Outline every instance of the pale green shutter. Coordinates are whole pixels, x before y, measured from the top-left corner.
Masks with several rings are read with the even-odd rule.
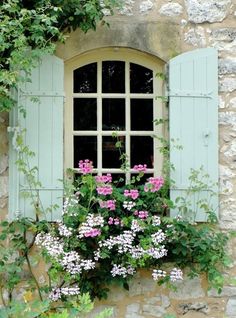
[[[35,69],[33,69],[31,76],[31,82],[28,82],[19,89],[18,88],[17,97],[18,107],[12,112],[10,122],[10,131],[19,127],[26,129],[25,138],[25,143],[36,155],[30,159],[29,164],[31,168],[38,167],[37,175],[38,181],[42,183],[42,188],[32,189],[34,194],[37,193],[40,201],[44,209],[56,204],[60,207],[53,212],[45,215],[41,215],[40,218],[46,218],[49,220],[54,220],[60,217],[62,207],[63,185],[61,181],[63,178],[63,80],[63,61],[56,57],[47,55],[43,58]],[[10,149],[10,162],[9,209],[9,214],[11,219],[17,216],[22,216],[35,218],[35,210],[29,200],[25,195],[30,193],[29,187],[22,173],[17,170],[15,162],[19,156],[14,146],[14,136],[16,133],[11,132]],[[19,110],[21,106],[26,112],[26,118]]]
[[[218,183],[218,64],[217,51],[211,47],[204,49],[200,49],[182,54],[170,60],[169,67],[169,106],[170,128],[170,140],[175,140],[175,144],[181,145],[183,149],[179,150],[174,147],[172,142],[170,157],[171,164],[173,164],[176,169],[171,171],[171,177],[175,182],[175,187],[171,187],[170,194],[171,199],[175,201],[176,197],[186,196],[186,190],[191,185],[189,179],[191,168],[196,169],[203,167],[203,170],[208,173],[211,181]],[[196,216],[187,216],[198,221],[205,221],[207,217],[203,210],[197,207],[196,202],[202,199],[210,197],[210,191],[204,190],[188,197],[189,203],[188,208],[196,212]],[[216,194],[210,201],[217,215],[218,213],[218,198]],[[171,214],[173,217],[179,213],[178,209],[172,209]],[[217,185],[214,190],[218,191]]]

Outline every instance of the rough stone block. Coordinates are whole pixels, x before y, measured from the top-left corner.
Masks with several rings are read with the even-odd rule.
[[[148,315],[150,315],[154,317],[163,317],[163,316],[166,312],[164,308],[160,306],[147,305],[143,305],[143,314]]]
[[[236,90],[236,78],[234,77],[227,77],[225,78],[221,80],[220,79],[219,86],[219,91],[224,92],[234,92],[232,91]]]
[[[220,22],[224,20],[227,14],[228,8],[228,6],[231,2],[231,0],[185,0],[189,21],[195,23],[201,23],[208,22],[212,23],[216,22]]]
[[[232,42],[236,37],[236,28],[230,27],[228,28],[222,28],[216,29],[211,32],[212,39],[218,41]]]
[[[232,59],[234,58],[230,59],[220,59],[219,62],[219,74],[236,74],[236,59]]]
[[[229,299],[226,306],[226,314],[227,318],[235,318],[236,312],[236,298],[231,298],[233,299]]]
[[[201,282],[200,278],[197,277],[192,279],[188,279],[186,276],[183,280],[184,281],[176,282],[175,284],[177,288],[177,291],[175,292],[171,291],[169,295],[170,298],[175,299],[182,299],[180,300],[186,299],[184,300],[191,298],[198,298],[205,297],[205,293],[201,286]]]
[[[179,16],[183,11],[183,7],[178,3],[169,3],[162,5],[162,6],[159,11],[160,14],[166,16],[172,17]]]

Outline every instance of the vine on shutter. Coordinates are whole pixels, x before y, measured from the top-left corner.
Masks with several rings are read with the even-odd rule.
[[[171,173],[170,177],[175,181],[175,186],[170,189],[170,196],[172,200],[185,195],[190,185],[189,177],[191,168],[199,170],[201,166],[205,172],[209,174],[209,179],[213,182],[218,183],[218,62],[217,51],[213,48],[208,48],[204,49],[200,49],[182,54],[170,60],[169,67],[169,109],[170,131],[170,140],[174,139],[176,143],[182,146],[182,151],[171,146],[170,159],[175,168]],[[191,195],[189,198],[191,202],[188,208],[197,211],[195,221],[206,221],[207,216],[203,209],[197,208],[196,203],[199,199],[209,198],[210,191],[204,190],[199,193]],[[218,198],[216,194],[210,201],[218,216]],[[175,216],[179,213],[176,208],[171,211],[171,216]],[[213,189],[218,193],[218,186]]]
[[[51,213],[41,216],[49,220],[57,220],[60,216],[62,207],[63,185],[61,181],[63,178],[63,109],[64,97],[63,80],[64,72],[62,60],[54,56],[45,56],[40,62],[37,68],[33,69],[31,76],[31,82],[28,82],[19,89],[17,101],[18,107],[15,108],[10,117],[10,126],[15,127],[19,126],[26,130],[25,137],[25,144],[36,154],[30,159],[29,164],[31,168],[38,167],[37,175],[38,181],[42,183],[42,188],[32,189],[37,192],[44,209],[56,204],[60,207]],[[28,198],[24,194],[31,191],[22,173],[19,173],[15,163],[17,159],[17,152],[10,141],[10,155],[9,173],[10,177],[9,194],[9,212],[11,220],[18,215],[35,218],[35,211]],[[23,107],[26,112],[26,118],[19,110],[19,106]]]

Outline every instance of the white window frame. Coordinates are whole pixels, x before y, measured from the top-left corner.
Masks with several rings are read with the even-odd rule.
[[[153,98],[153,113],[154,119],[164,118],[164,107],[162,101],[158,96],[162,95],[163,89],[163,81],[155,74],[163,72],[164,66],[164,62],[155,57],[135,50],[123,48],[110,48],[106,49],[100,49],[85,53],[65,62],[65,92],[66,94],[65,105],[64,145],[65,152],[64,154],[65,170],[68,168],[73,168],[73,140],[74,136],[97,136],[98,146],[97,163],[97,167],[94,171],[100,175],[106,173],[123,173],[122,169],[111,169],[102,167],[102,149],[101,145],[103,136],[110,136],[115,131],[102,131],[102,98],[125,98],[126,102],[126,130],[117,132],[117,136],[125,136],[126,144],[126,153],[130,159],[130,136],[164,136],[164,130],[163,125],[153,125],[153,131],[131,131],[130,124],[130,102],[131,98],[140,99]],[[73,131],[73,98],[86,96],[88,98],[97,98],[97,131]],[[102,61],[124,61],[126,69],[125,76],[125,93],[102,93],[101,89],[102,85],[101,81],[102,65]],[[98,70],[97,87],[97,93],[73,93],[73,71],[83,66],[97,61]],[[153,71],[153,94],[130,93],[129,67],[129,63],[135,63],[150,69]],[[158,150],[161,145],[159,139],[154,137],[154,167],[147,169],[147,173],[151,173],[155,176],[160,175],[162,171],[163,161],[162,155]],[[126,180],[130,180],[130,174],[134,172],[131,168],[126,174]]]

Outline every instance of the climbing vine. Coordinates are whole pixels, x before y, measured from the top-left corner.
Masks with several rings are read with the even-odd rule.
[[[102,1],[96,0],[4,0],[0,7],[0,27],[1,31],[0,38],[0,111],[9,111],[14,105],[14,100],[12,97],[12,88],[15,88],[21,81],[29,81],[29,75],[31,71],[36,65],[38,58],[46,53],[53,52],[55,48],[55,43],[65,41],[66,35],[72,30],[79,28],[86,32],[91,29],[95,31],[97,23],[105,24],[104,19],[104,9],[108,10],[112,13],[114,7],[118,4],[117,0],[106,0]]]

